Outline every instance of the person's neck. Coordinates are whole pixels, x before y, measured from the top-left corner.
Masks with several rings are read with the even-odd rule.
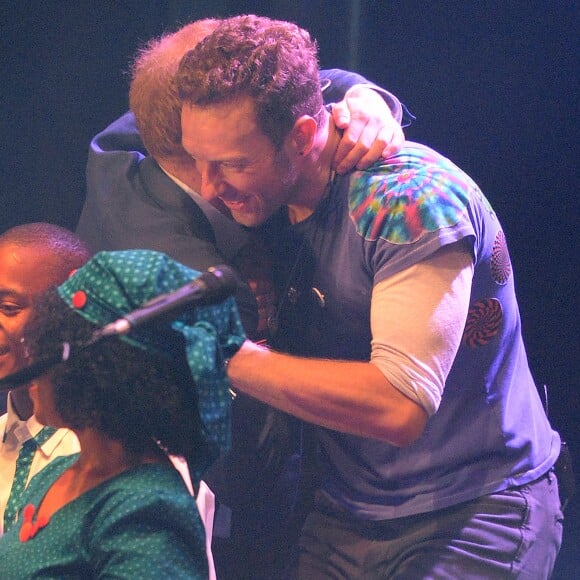
[[[319,131],[312,150],[309,154],[306,163],[311,162],[311,170],[305,174],[305,178],[299,182],[297,189],[300,189],[299,202],[288,205],[288,216],[291,223],[296,223],[304,220],[312,215],[322,200],[328,195],[335,172],[333,168],[334,158],[340,139],[340,134],[329,114],[325,128]]]
[[[93,428],[86,428],[75,432],[80,442],[81,450],[78,460],[63,472],[52,485],[42,500],[37,513],[37,521],[48,520],[60,508],[102,483],[134,467],[148,463],[158,463],[169,462],[168,458],[152,440],[146,451],[137,453],[129,451],[121,442],[107,437]]]
[[[10,393],[10,399],[12,407],[20,420],[27,421],[33,415],[33,404],[29,395],[28,386],[24,386],[13,390]]]
[[[167,461],[167,457],[152,439],[143,452],[132,452],[120,441],[110,438],[93,428],[86,428],[76,432],[81,448],[79,459],[75,466],[75,470],[80,480],[84,481],[87,486],[95,485],[95,482],[103,481],[131,468],[147,463],[159,463]]]
[[[201,177],[198,172],[192,159],[189,156],[185,155],[177,155],[170,157],[154,157],[161,169],[171,176],[172,178],[176,179],[187,187],[191,191],[198,193],[201,187]]]

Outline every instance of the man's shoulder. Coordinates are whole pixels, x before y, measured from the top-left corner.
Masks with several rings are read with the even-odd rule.
[[[371,184],[381,179],[390,179],[397,183],[408,183],[410,177],[421,177],[421,183],[426,184],[429,179],[441,175],[451,177],[455,176],[456,180],[472,183],[471,178],[453,162],[442,154],[427,146],[416,142],[406,141],[404,145],[397,153],[386,159],[381,159],[366,169],[352,172],[354,179],[364,183]],[[420,185],[415,178],[414,185]]]
[[[91,139],[90,154],[95,155],[118,151],[127,152],[137,152],[143,155],[147,155],[147,152],[142,142],[133,113],[128,111],[110,124]]]
[[[353,172],[350,179],[349,196],[349,212],[359,234],[368,240],[385,239],[394,243],[412,243],[424,234],[455,225],[461,218],[467,207],[473,191],[478,187],[466,174],[447,158],[426,146],[408,141],[397,154],[370,167],[366,170]]]
[[[138,133],[136,122],[134,115],[131,111],[126,111],[125,113],[113,121],[104,129],[97,134],[99,135],[115,133],[131,134]]]

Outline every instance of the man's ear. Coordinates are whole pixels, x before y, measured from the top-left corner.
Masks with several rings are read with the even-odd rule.
[[[295,123],[290,134],[291,139],[298,155],[304,156],[309,154],[314,144],[317,128],[317,122],[311,117],[303,114]]]

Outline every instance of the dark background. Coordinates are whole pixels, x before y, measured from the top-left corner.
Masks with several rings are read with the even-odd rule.
[[[579,7],[570,1],[537,2],[380,0],[156,1],[44,1],[3,2],[0,12],[1,77],[0,154],[2,185],[0,189],[0,231],[27,221],[51,221],[74,229],[84,197],[84,168],[89,139],[127,109],[128,65],[137,47],[146,40],[196,18],[252,12],[295,21],[311,31],[319,41],[322,66],[354,69],[398,95],[418,118],[405,132],[410,139],[428,144],[454,160],[478,182],[498,212],[510,245],[530,362],[538,384],[549,386],[551,421],[571,444],[577,468],[580,472],[580,395],[578,375],[578,285],[577,232],[579,208],[577,199],[578,129]],[[569,579],[577,574],[580,519],[577,499],[567,512],[565,541],[556,576]]]

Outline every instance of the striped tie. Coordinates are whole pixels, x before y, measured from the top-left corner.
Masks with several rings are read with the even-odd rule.
[[[52,427],[44,427],[36,436],[24,442],[19,453],[16,463],[16,468],[13,483],[11,488],[4,515],[4,532],[7,532],[17,519],[22,497],[30,471],[32,462],[36,449],[40,446],[55,433],[56,429]]]

